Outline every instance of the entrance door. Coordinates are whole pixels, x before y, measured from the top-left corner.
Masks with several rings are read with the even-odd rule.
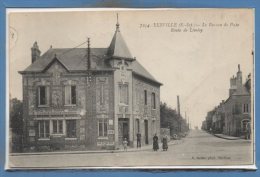
[[[144,120],[145,136],[145,144],[146,144],[150,143],[148,141],[148,120]]]
[[[128,142],[129,145],[129,119],[125,118],[119,118],[118,125],[118,133],[119,145],[122,145],[123,143],[124,138],[126,138]]]

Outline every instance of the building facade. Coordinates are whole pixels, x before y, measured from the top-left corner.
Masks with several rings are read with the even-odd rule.
[[[251,133],[251,117],[252,113],[251,98],[251,75],[249,74],[247,78],[245,83],[243,83],[242,76],[242,72],[240,69],[240,65],[238,65],[238,70],[236,76],[231,77],[230,80],[229,97],[225,101],[223,100],[218,106],[208,113],[205,121],[204,121],[202,126],[204,130],[212,130],[213,133],[221,133],[232,136],[244,136],[249,133]]]
[[[245,83],[243,85],[242,77],[242,73],[240,69],[240,66],[238,66],[238,71],[236,77],[234,75],[230,80],[229,98],[225,101],[224,105],[225,107],[225,125],[223,129],[223,133],[228,135],[235,136],[242,136],[246,134],[247,129],[251,129],[251,79],[249,74],[247,79]]]
[[[152,144],[152,138],[155,133],[160,134],[160,87],[162,84],[155,79],[131,54],[123,38],[117,22],[115,33],[108,48],[90,48],[90,41],[87,48],[73,48],[69,49],[51,48],[42,55],[36,41],[31,49],[32,55],[32,63],[25,70],[21,72],[23,80],[23,117],[25,122],[24,129],[24,146],[28,148],[34,148],[51,147],[56,144],[60,144],[66,148],[79,147],[89,149],[116,149],[121,147],[124,138],[127,138],[129,146],[134,146],[136,142],[136,135],[139,131],[142,136],[142,144]]]

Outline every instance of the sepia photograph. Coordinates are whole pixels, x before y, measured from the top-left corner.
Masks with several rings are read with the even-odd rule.
[[[7,107],[6,128],[7,132],[6,143],[8,148],[6,166],[7,170],[26,169],[178,169],[255,169],[254,76],[254,9],[195,8],[185,9],[74,9],[10,9],[6,11],[7,71]]]

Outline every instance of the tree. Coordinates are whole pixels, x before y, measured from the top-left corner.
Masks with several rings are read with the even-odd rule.
[[[166,103],[161,103],[160,106],[160,115],[161,127],[164,128],[169,128],[172,136],[176,130],[176,126],[177,126],[176,122],[178,121],[178,116],[176,110],[175,110],[168,106],[167,105]]]
[[[23,105],[22,101],[21,101],[16,98],[14,98],[10,100],[10,126],[11,132],[10,137],[11,139],[10,144],[11,152],[22,152],[22,148],[23,128]]]
[[[22,101],[21,101],[16,98],[14,98],[10,100],[10,128],[12,129],[12,133],[14,133],[18,135],[22,135],[23,131],[23,105]]]
[[[161,128],[169,128],[170,130],[170,134],[172,135],[186,132],[187,130],[188,132],[188,125],[184,118],[180,115],[180,116],[177,114],[176,110],[175,110],[168,106],[167,105],[166,103],[162,103],[161,101],[160,106],[160,114]]]

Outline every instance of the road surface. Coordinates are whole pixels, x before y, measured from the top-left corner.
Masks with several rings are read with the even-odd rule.
[[[46,168],[87,167],[94,167],[96,166],[109,167],[149,166],[166,166],[197,165],[252,165],[253,158],[252,154],[253,150],[251,141],[239,139],[240,140],[228,140],[219,138],[200,130],[192,130],[189,135],[177,144],[171,145],[167,151],[159,150],[157,153],[149,149],[143,151],[131,152],[100,153],[64,154],[38,155],[9,156],[10,167],[23,168]]]

